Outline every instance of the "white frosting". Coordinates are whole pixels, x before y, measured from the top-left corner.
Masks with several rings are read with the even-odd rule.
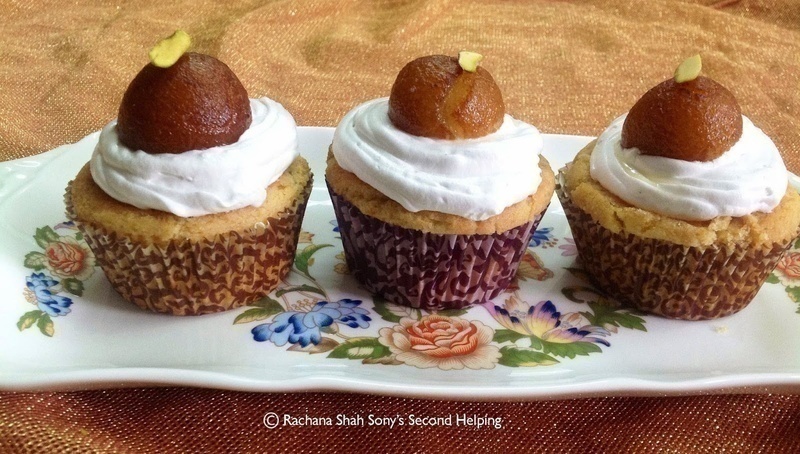
[[[709,162],[687,161],[657,156],[644,155],[636,148],[625,149],[621,147],[621,132],[626,114],[614,120],[599,137],[591,156],[590,165],[591,176],[605,188],[632,205],[675,218],[692,221],[708,220],[720,216],[741,216],[756,212],[769,212],[779,204],[787,188],[788,174],[779,152],[773,142],[744,115],[742,137],[727,152]]]
[[[480,138],[460,140],[433,139],[409,134],[396,128],[388,118],[388,98],[381,98],[359,105],[346,115],[336,129],[333,141],[333,153],[339,165],[373,187],[411,212],[428,210],[452,214],[475,220],[483,220],[500,213],[507,207],[524,199],[536,191],[540,183],[539,155],[543,146],[543,138],[535,127],[506,115],[502,125],[496,132]]]
[[[90,169],[94,181],[111,197],[139,208],[166,211],[182,217],[189,217],[224,212],[248,206],[260,206],[267,197],[266,188],[280,176],[298,155],[296,124],[291,114],[278,103],[267,98],[250,99],[252,122],[236,143],[199,150],[192,150],[177,154],[150,154],[140,150],[130,150],[119,142],[115,120],[104,127],[90,162]]]

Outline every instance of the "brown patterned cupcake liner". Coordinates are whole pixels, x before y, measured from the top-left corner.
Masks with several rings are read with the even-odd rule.
[[[582,265],[596,285],[604,292],[622,303],[640,310],[670,318],[686,320],[702,320],[719,318],[736,313],[748,305],[792,242],[749,248],[737,245],[728,247],[713,245],[706,247],[689,247],[662,240],[641,237],[625,232],[614,233],[602,226],[587,213],[573,204],[562,183],[563,168],[557,180],[556,191],[569,223]]]
[[[67,217],[75,221],[113,288],[126,300],[146,310],[177,315],[198,315],[228,310],[245,305],[266,295],[276,288],[292,267],[303,217],[312,186],[311,177],[302,195],[291,207],[249,229],[242,231],[231,231],[206,240],[173,240],[163,246],[139,242],[94,224],[77,220],[72,204],[71,181],[67,187],[65,198]]]
[[[506,289],[515,275],[522,256],[545,210],[529,222],[501,233],[485,235],[434,234],[393,225],[367,215],[328,186],[338,223],[348,267],[367,290],[397,304],[430,310],[439,310],[460,308],[490,300]]]

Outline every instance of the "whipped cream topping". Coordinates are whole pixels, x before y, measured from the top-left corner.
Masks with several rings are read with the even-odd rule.
[[[757,212],[770,212],[779,204],[787,189],[788,173],[778,150],[766,134],[754,125],[748,118],[743,116],[743,129],[741,137],[729,150],[714,160],[705,162],[681,160],[643,154],[636,148],[622,148],[620,143],[625,114],[614,120],[598,139],[591,156],[590,167],[591,176],[605,188],[632,205],[668,216],[689,221],[704,221],[720,216],[741,216]]]
[[[411,135],[395,127],[388,117],[388,98],[379,98],[357,106],[346,115],[336,129],[333,141],[333,153],[339,165],[411,212],[427,210],[451,214],[474,220],[483,220],[500,213],[507,207],[524,199],[536,191],[541,181],[539,154],[544,146],[542,136],[535,127],[506,115],[500,128],[492,134],[475,139],[453,140],[436,139]]]
[[[268,98],[250,99],[252,115],[251,125],[235,143],[201,150],[192,150],[177,154],[150,154],[140,150],[130,150],[119,142],[115,119],[104,127],[90,162],[90,168],[93,179],[107,194],[115,199],[142,209],[153,209],[170,212],[181,217],[190,217],[230,211],[248,206],[260,206],[267,198],[266,188],[280,176],[298,155],[296,123],[290,113],[280,104]]]

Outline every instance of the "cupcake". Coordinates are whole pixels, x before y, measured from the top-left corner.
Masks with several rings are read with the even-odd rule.
[[[601,290],[623,303],[647,312],[670,318],[690,320],[714,319],[738,312],[750,302],[797,234],[800,223],[800,197],[788,183],[788,174],[779,152],[769,137],[744,116],[732,92],[710,78],[700,76],[700,56],[694,56],[680,65],[674,76],[651,89],[627,113],[614,120],[600,136],[578,153],[573,162],[559,172],[557,193],[564,208],[583,266]]]
[[[537,128],[506,115],[501,92],[489,72],[478,66],[479,54],[462,52],[459,58],[441,55],[422,57],[407,64],[398,74],[389,97],[367,101],[348,112],[336,129],[327,162],[326,179],[339,226],[348,267],[367,290],[393,303],[431,310],[452,309],[485,302],[500,294],[512,280],[530,239],[554,192],[554,175],[547,161],[540,154],[544,143]]]
[[[91,159],[68,185],[65,198],[68,216],[75,221],[113,288],[126,300],[148,310],[179,315],[194,315],[228,310],[259,299],[273,290],[292,267],[301,222],[313,182],[308,163],[298,155],[295,120],[280,104],[267,98],[251,99],[234,73],[215,57],[197,53],[185,53],[189,37],[179,31],[153,49],[150,62],[135,77],[122,98],[118,118],[103,128]]]

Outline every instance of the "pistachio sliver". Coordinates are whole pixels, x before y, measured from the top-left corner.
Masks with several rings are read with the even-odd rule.
[[[697,54],[684,60],[675,70],[674,77],[675,82],[682,83],[696,79],[700,73],[702,68],[702,63],[700,55]]]
[[[476,72],[478,65],[483,58],[481,54],[475,52],[465,51],[459,51],[458,62],[461,67],[464,71],[471,72]]]
[[[153,65],[163,68],[167,68],[171,66],[187,51],[191,44],[191,38],[184,30],[176,30],[172,35],[158,42],[149,52],[149,57]]]

